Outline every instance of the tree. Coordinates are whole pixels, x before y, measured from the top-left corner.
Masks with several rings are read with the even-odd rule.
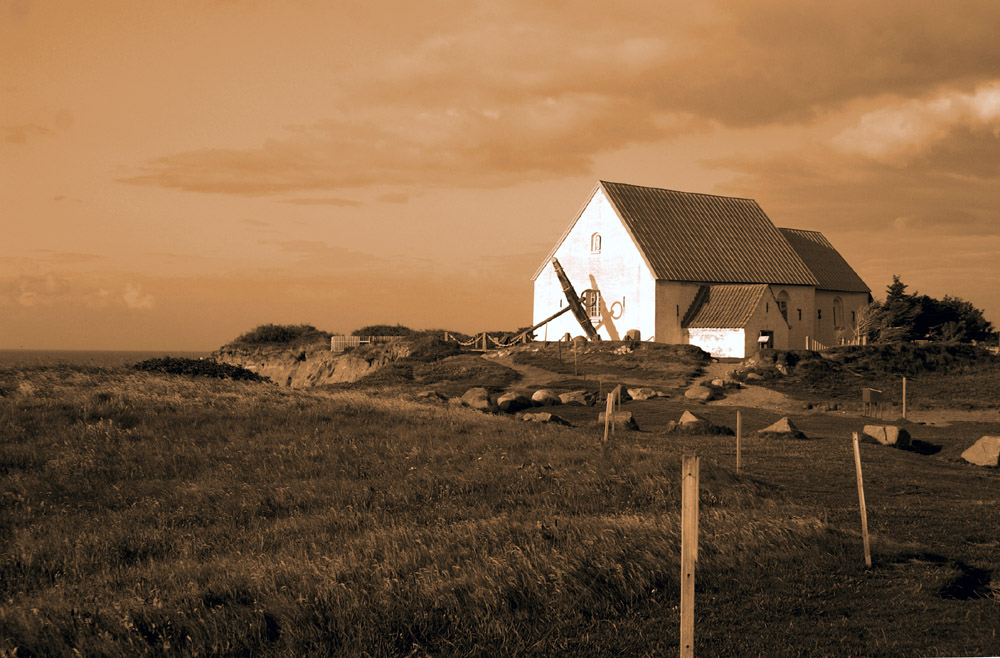
[[[990,340],[993,336],[993,325],[984,318],[982,311],[967,301],[947,295],[941,300],[917,293],[910,294],[906,292],[907,287],[897,275],[893,275],[893,280],[886,290],[887,295],[884,303],[874,302],[863,311],[859,321],[858,332],[867,336],[873,342],[897,342],[924,339],[965,342]]]

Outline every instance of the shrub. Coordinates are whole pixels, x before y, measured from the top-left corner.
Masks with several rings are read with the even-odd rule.
[[[265,324],[243,334],[230,343],[230,345],[298,344],[316,342],[328,343],[331,335],[329,332],[322,331],[309,324],[293,325],[285,325]]]
[[[268,379],[242,367],[221,363],[206,359],[202,360],[196,359],[169,357],[162,357],[145,360],[132,365],[133,369],[149,372],[161,372],[169,374],[184,375],[225,379],[253,381],[269,381]]]
[[[414,334],[414,330],[402,325],[390,325],[378,324],[376,325],[368,325],[352,331],[351,336],[408,336]]]

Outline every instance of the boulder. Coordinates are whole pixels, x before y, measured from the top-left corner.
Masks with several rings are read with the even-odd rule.
[[[712,388],[697,384],[688,389],[685,393],[685,398],[693,400],[706,402],[715,399],[716,395]]]
[[[484,411],[492,410],[494,406],[490,399],[487,389],[480,387],[476,387],[468,390],[461,397],[462,404],[472,408]]]
[[[522,420],[526,422],[549,423],[557,424],[567,426],[571,425],[568,421],[554,414],[547,412],[532,412],[523,414]]]
[[[745,376],[745,381],[750,382],[759,382],[764,380],[764,377],[758,373],[754,372],[750,372]]]
[[[678,421],[678,424],[682,425],[696,423],[706,423],[706,420],[694,414],[689,411],[685,410]]]
[[[665,429],[665,433],[674,433],[700,435],[730,435],[734,433],[728,427],[716,425],[705,419],[685,410],[678,421],[668,423]]]
[[[657,396],[658,394],[653,388],[641,387],[639,388],[628,388],[627,391],[629,397],[633,400],[646,400]]]
[[[497,406],[501,411],[511,413],[517,412],[534,406],[531,400],[526,396],[522,394],[514,392],[509,392],[500,396],[496,402]]]
[[[558,405],[562,403],[558,394],[554,391],[550,389],[539,389],[531,396],[531,400],[536,404],[541,406],[552,405]]]
[[[996,436],[987,435],[981,437],[976,443],[962,453],[961,456],[964,460],[970,463],[981,466],[1000,466],[1000,436]]]
[[[581,405],[585,406],[589,404],[587,392],[582,390],[579,390],[561,394],[558,396],[562,405]]]
[[[866,425],[863,429],[863,433],[866,438],[872,439],[879,444],[901,448],[906,448],[910,446],[911,438],[907,430],[896,426],[888,426]]]
[[[632,412],[622,411],[615,412],[612,412],[611,419],[611,423],[618,427],[622,427],[627,429],[638,430],[638,426],[633,417]],[[603,411],[599,416],[599,424],[604,426],[606,414]]]
[[[769,438],[786,438],[803,439],[807,438],[802,432],[797,429],[790,419],[786,417],[782,417],[773,424],[757,432],[758,436]]]
[[[641,340],[641,334],[640,330],[636,329],[631,329],[626,332],[626,339],[631,341],[635,341],[637,342]]]
[[[447,397],[433,390],[428,390],[417,393],[416,397],[418,400],[430,402],[441,403],[448,401]]]

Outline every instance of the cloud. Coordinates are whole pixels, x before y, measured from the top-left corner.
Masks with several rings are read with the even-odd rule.
[[[286,203],[296,205],[325,205],[341,207],[356,207],[362,205],[360,202],[349,199],[330,197],[324,198],[296,198],[283,200]]]
[[[409,200],[409,194],[399,192],[397,193],[388,193],[380,194],[377,198],[378,201],[383,203],[398,204],[406,204]]]
[[[132,309],[149,309],[153,308],[155,301],[151,295],[143,293],[141,284],[125,284],[125,291],[122,298],[127,308]]]
[[[993,80],[1000,69],[1000,50],[995,45],[1000,6],[991,0],[972,0],[956,12],[929,0],[846,1],[835,3],[803,3],[791,0],[756,0],[719,6],[651,0],[630,3],[627,11],[609,12],[597,2],[567,8],[565,4],[522,1],[503,3],[445,3],[432,9],[415,5],[400,10],[396,20],[406,24],[406,11],[439,12],[446,18],[414,43],[413,35],[351,67],[338,70],[336,109],[310,123],[290,127],[254,143],[199,148],[150,159],[119,178],[120,182],[187,191],[251,196],[389,186],[499,187],[534,180],[590,174],[599,155],[718,126],[747,127],[807,123],[858,100],[883,97],[922,98],[935,90],[967,88]],[[931,130],[936,121],[930,120],[913,129]],[[893,117],[872,117],[871,123],[891,122]]]
[[[903,157],[911,157],[924,151],[931,145],[942,142],[956,129],[976,130],[986,128],[996,131],[1000,130],[1000,81],[994,81],[979,87],[972,93],[949,91],[939,93],[928,99],[911,100],[880,108],[862,116],[856,125],[841,132],[833,141],[835,146],[846,152],[854,152],[883,161]]]
[[[29,139],[40,136],[51,134],[52,130],[36,123],[28,123],[16,125],[0,126],[0,139],[7,144],[25,144]]]
[[[104,256],[88,253],[60,251],[48,249],[35,249],[31,251],[38,255],[37,261],[42,263],[54,265],[73,265],[105,260]]]

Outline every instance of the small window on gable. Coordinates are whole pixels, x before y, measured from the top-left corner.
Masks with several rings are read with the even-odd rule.
[[[601,253],[602,243],[602,239],[600,233],[594,233],[591,237],[591,253],[598,254],[596,253]]]
[[[802,311],[800,307],[799,309],[797,309],[798,320],[801,321],[802,319]]]

